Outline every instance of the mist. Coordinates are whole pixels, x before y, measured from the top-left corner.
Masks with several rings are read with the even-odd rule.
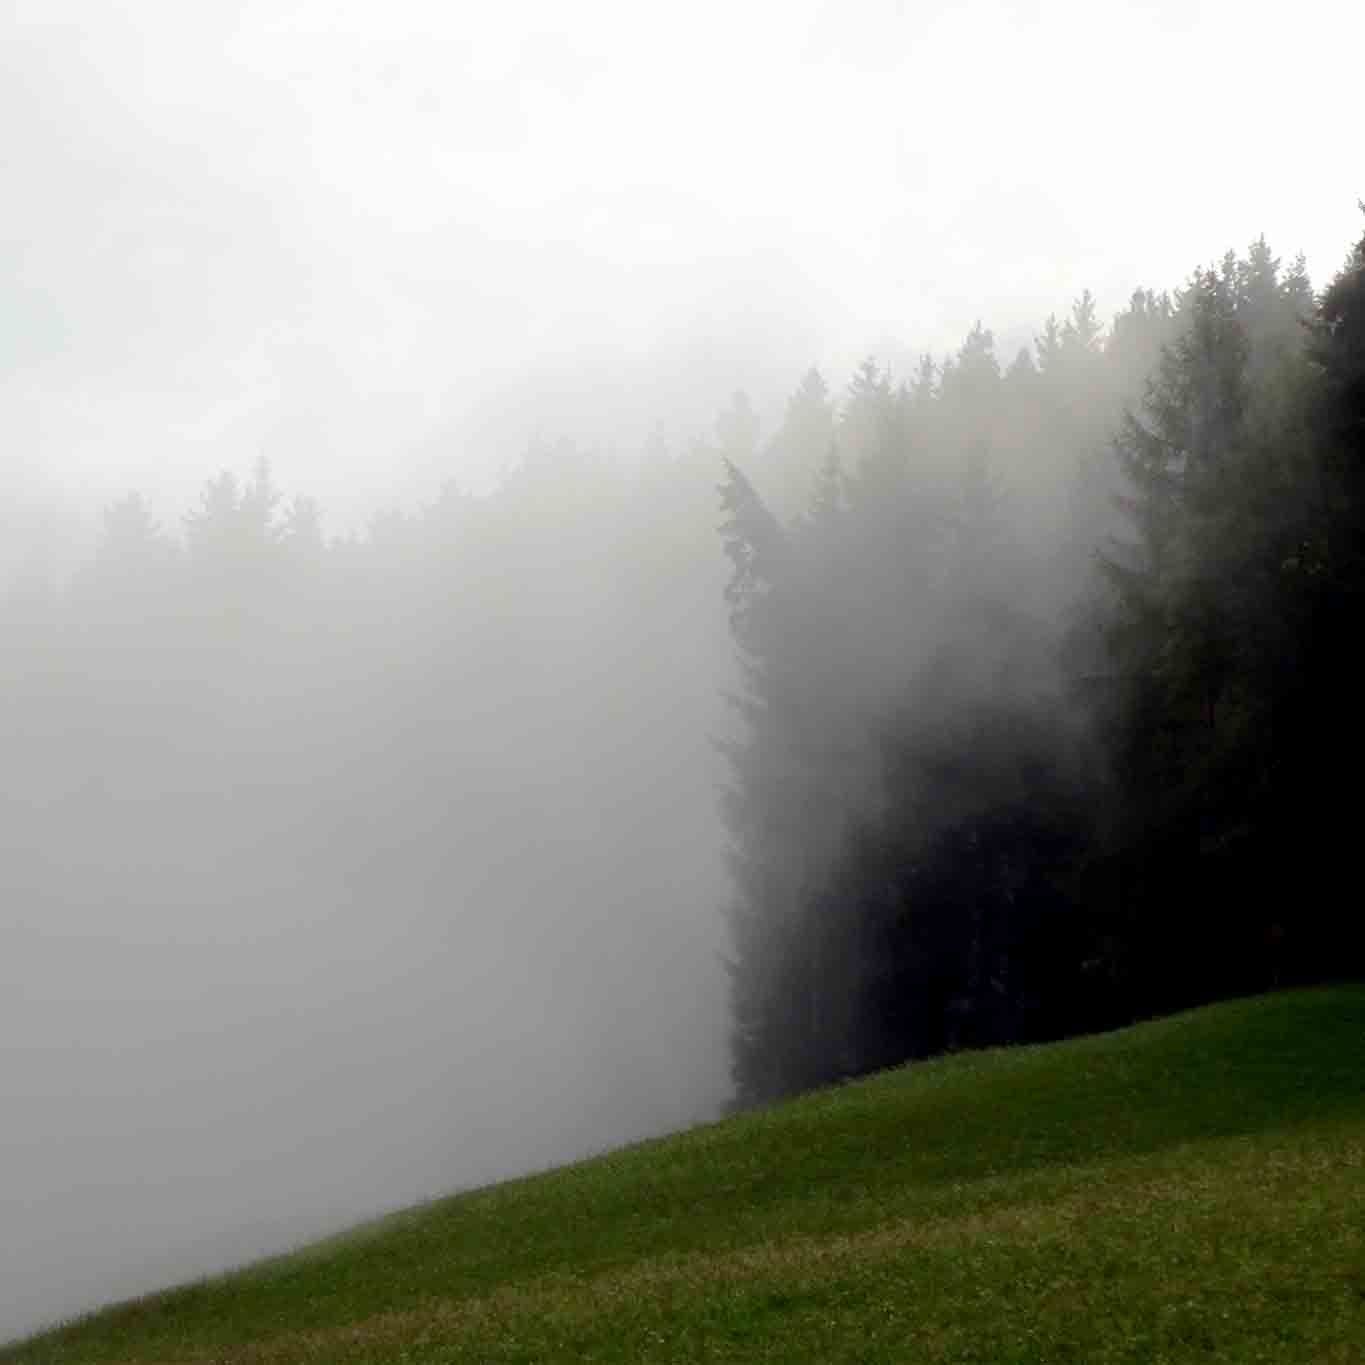
[[[1104,771],[1086,726],[1062,717],[1094,548],[1120,532],[1109,443],[1187,314],[1132,301],[1262,230],[1328,275],[1356,221],[1331,171],[1350,157],[1350,50],[1329,5],[1295,11],[1313,61],[1285,60],[1277,33],[1245,32],[1243,71],[1264,68],[1265,98],[1238,98],[1238,136],[1211,171],[1199,128],[1232,86],[1205,65],[1244,14],[1230,6],[762,5],[647,13],[623,4],[513,5],[475,22],[432,4],[145,4],[128,16],[82,2],[1,6],[0,117],[8,189],[0,267],[0,1340],[114,1299],[272,1254],[388,1209],[581,1156],[910,1055],[839,1011],[866,964],[831,939],[788,1055],[749,1034],[753,984],[778,958],[748,933],[760,905],[857,896],[901,834],[877,823],[938,749],[986,715],[1013,717],[990,778],[925,824],[1001,797],[1044,750],[1058,811]],[[851,541],[820,516],[883,502]],[[1070,319],[1069,349],[1045,360],[1048,315]],[[924,1051],[997,1035],[922,1029]],[[802,693],[754,694],[755,660]],[[976,512],[994,529],[961,549]]]
[[[96,555],[53,602],[16,592],[7,600],[4,684],[5,1164],[7,1327],[280,1246],[382,1209],[713,1117],[726,1095],[714,756],[706,745],[725,630],[703,628],[717,571],[680,601],[667,542],[646,521],[633,543],[596,542],[636,488],[608,469],[530,469],[493,504],[452,494],[423,517],[326,550],[268,482],[268,471],[214,482],[182,546],[156,529],[135,497],[113,507]],[[617,579],[617,555],[632,565],[635,581]],[[589,488],[606,506],[572,505]]]

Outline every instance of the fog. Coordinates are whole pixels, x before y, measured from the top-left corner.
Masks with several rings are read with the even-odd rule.
[[[96,4],[14,0],[0,8],[0,136],[7,186],[0,265],[0,1340],[102,1302],[268,1254],[388,1208],[714,1117],[731,1098],[727,835],[719,815],[738,679],[716,494],[725,455],[746,468],[784,522],[805,508],[824,446],[794,425],[787,398],[814,364],[839,400],[864,355],[908,382],[921,353],[950,354],[984,315],[1004,362],[1088,287],[1108,320],[1140,285],[1163,285],[1261,229],[1328,274],[1355,222],[1333,170],[1351,163],[1350,53],[1332,5],[1296,9],[1296,50],[1231,4],[639,6],[504,5],[495,16],[430,4],[141,4],[129,15]],[[1072,515],[1061,465],[1036,479],[1014,468],[1013,566],[1029,611],[1055,612]],[[1070,422],[1068,454],[1093,447],[1141,378],[1137,361]],[[880,708],[930,650],[898,636],[896,664],[856,680]],[[992,415],[992,440],[1006,455],[1044,447],[1046,434]],[[1231,25],[1242,57],[1235,73],[1207,74]],[[870,613],[860,629],[888,649],[885,618]]]
[[[257,476],[216,483],[181,547],[138,519],[135,500],[112,512],[95,558],[57,599],[15,590],[5,612],[3,832],[6,1269],[6,1321],[15,1323],[276,1246],[363,1214],[713,1116],[727,1093],[713,759],[706,738],[716,716],[724,645],[718,568],[687,582],[664,528],[602,541],[638,485],[562,454],[553,469],[528,468],[491,503],[449,496],[422,517],[325,551]]]

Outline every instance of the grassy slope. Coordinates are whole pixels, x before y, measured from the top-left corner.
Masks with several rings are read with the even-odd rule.
[[[440,1201],[244,1272],[111,1309],[0,1354],[0,1365],[125,1361],[386,1362],[594,1360],[1123,1361],[1365,1361],[1365,987],[1284,994],[1223,1005],[1089,1040],[941,1059],[554,1172]]]

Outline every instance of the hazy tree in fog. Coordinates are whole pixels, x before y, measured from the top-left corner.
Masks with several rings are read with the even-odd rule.
[[[716,418],[715,431],[722,457],[744,465],[751,462],[758,448],[761,422],[747,393],[737,389],[733,394],[728,404]]]
[[[1309,298],[1295,272],[1284,278],[1261,241],[1242,262],[1229,255],[1218,267],[1196,273],[1179,301],[1182,331],[1162,357],[1140,408],[1125,419],[1115,446],[1131,492],[1124,501],[1135,534],[1106,555],[1103,567],[1117,597],[1108,636],[1122,691],[1112,736],[1122,815],[1117,854],[1122,912],[1139,926],[1134,945],[1147,1009],[1261,984],[1265,942],[1286,919],[1287,865],[1298,860],[1283,839],[1290,795],[1284,786],[1289,716],[1285,708],[1294,671],[1293,580],[1283,567],[1313,514],[1313,454],[1303,435],[1307,371],[1302,340]],[[1172,941],[1182,948],[1175,963],[1168,959]]]
[[[804,509],[810,488],[833,450],[835,439],[835,406],[824,377],[812,367],[786,402],[782,423],[764,451],[760,469],[774,506],[780,516],[790,518]]]

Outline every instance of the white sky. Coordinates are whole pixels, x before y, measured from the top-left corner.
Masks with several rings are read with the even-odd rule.
[[[1310,0],[1279,11],[1240,3],[938,3],[692,0],[687,4],[266,0],[8,1],[0,4],[0,461],[62,487],[104,497],[134,483],[182,508],[204,476],[268,453],[288,488],[319,494],[334,513],[431,492],[445,476],[479,487],[538,432],[631,448],[656,418],[676,441],[707,422],[731,388],[746,386],[769,412],[812,361],[841,383],[852,361],[872,347],[951,348],[979,315],[1015,345],[1087,285],[1110,314],[1137,284],[1175,285],[1196,265],[1263,232],[1284,257],[1303,249],[1322,284],[1361,229],[1358,58],[1365,21],[1353,4]]]

